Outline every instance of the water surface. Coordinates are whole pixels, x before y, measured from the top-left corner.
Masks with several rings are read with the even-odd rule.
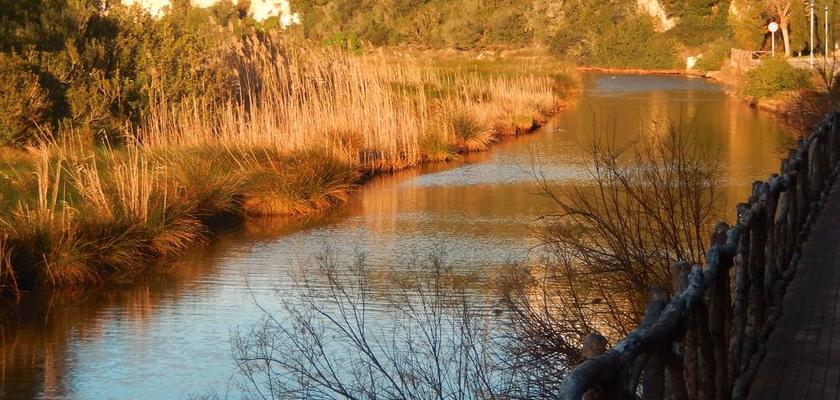
[[[288,290],[294,270],[310,268],[313,258],[328,248],[346,258],[358,250],[367,253],[373,269],[398,267],[407,253],[443,248],[451,265],[480,276],[509,261],[525,259],[536,242],[528,228],[538,215],[551,211],[551,202],[538,195],[533,175],[535,168],[560,185],[586,180],[585,147],[597,136],[610,135],[621,143],[655,132],[656,122],[666,117],[694,129],[711,158],[718,153],[723,163],[723,180],[728,211],[748,195],[752,180],[763,179],[778,168],[779,151],[791,137],[777,121],[725,96],[723,88],[703,80],[681,77],[585,75],[582,96],[540,133],[505,141],[487,153],[472,155],[457,163],[429,166],[378,178],[361,188],[348,203],[323,215],[300,220],[264,221],[248,224],[240,232],[220,236],[210,248],[198,251],[145,281],[74,300],[28,301],[17,314],[3,322],[0,334],[0,399],[177,399],[213,392],[237,398],[229,340],[232,330],[254,324],[262,315],[255,301],[277,311],[276,288]],[[492,293],[475,292],[490,299]]]

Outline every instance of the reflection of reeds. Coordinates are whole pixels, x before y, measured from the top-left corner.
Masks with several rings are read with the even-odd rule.
[[[315,49],[281,40],[249,41],[220,54],[238,73],[236,100],[221,101],[196,94],[188,101],[170,105],[162,93],[151,93],[156,100],[126,147],[93,148],[68,132],[60,143],[46,143],[24,157],[26,167],[13,168],[18,176],[26,175],[25,169],[35,170],[30,179],[0,179],[2,185],[25,194],[14,204],[1,197],[5,209],[0,215],[7,238],[0,252],[8,261],[0,286],[81,286],[97,283],[111,276],[137,274],[154,258],[176,255],[205,238],[208,223],[217,216],[302,215],[344,202],[352,188],[367,174],[404,168],[429,160],[447,160],[459,152],[483,150],[500,135],[528,132],[562,105],[555,78],[525,74],[512,76],[471,73],[447,73],[403,62],[393,62],[379,56],[353,56],[325,49]]]

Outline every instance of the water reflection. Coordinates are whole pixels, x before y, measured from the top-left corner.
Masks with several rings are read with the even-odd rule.
[[[443,245],[456,269],[485,278],[499,265],[527,257],[535,241],[529,233],[529,224],[535,217],[552,209],[550,201],[534,194],[537,190],[533,176],[535,166],[559,184],[572,184],[586,178],[585,147],[595,135],[610,134],[620,143],[629,143],[643,134],[656,134],[655,123],[662,115],[692,127],[706,152],[723,158],[726,210],[747,197],[753,180],[763,178],[778,168],[779,148],[787,134],[776,121],[724,96],[722,88],[702,80],[672,77],[587,75],[581,98],[540,134],[504,141],[490,153],[471,155],[456,164],[430,166],[372,180],[343,207],[306,219],[261,221],[249,224],[238,233],[220,236],[211,247],[191,255],[142,282],[72,300],[31,299],[3,321],[0,331],[0,398],[149,399],[183,398],[193,393],[234,392],[229,340],[231,330],[254,323],[261,315],[254,300],[278,312],[274,288],[288,288],[292,271],[312,265],[312,258],[328,246],[341,257],[349,257],[358,250],[368,253],[371,267],[386,270],[396,267],[409,249],[421,253]],[[494,293],[479,287],[473,294],[491,299]]]

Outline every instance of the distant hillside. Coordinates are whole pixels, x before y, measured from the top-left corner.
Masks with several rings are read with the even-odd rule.
[[[558,54],[581,62],[609,66],[622,66],[648,68],[672,68],[678,63],[680,53],[689,48],[706,48],[731,36],[727,21],[729,1],[723,0],[630,0],[523,0],[292,0],[292,9],[301,14],[305,36],[313,39],[353,46],[355,42],[367,42],[377,45],[405,44],[463,49],[475,49],[520,46],[543,46]]]
[[[779,51],[793,55],[807,53],[810,35],[807,19],[809,2],[805,0],[291,0],[292,10],[301,13],[304,33],[309,38],[352,48],[364,42],[379,45],[407,44],[440,48],[475,49],[532,46],[540,46],[579,63],[612,67],[663,68],[682,67],[686,56],[704,55],[699,68],[712,69],[718,68],[732,46],[751,50],[770,49],[770,37],[766,25],[772,21],[779,22],[782,27],[776,38]],[[817,30],[814,46],[821,54],[823,47],[837,48],[840,31],[834,28],[840,24],[840,0],[815,0]],[[826,5],[829,10],[830,45],[825,46],[824,15]]]

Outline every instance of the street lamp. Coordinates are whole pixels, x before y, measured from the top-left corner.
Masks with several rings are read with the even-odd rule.
[[[772,22],[768,25],[768,29],[771,33],[772,53],[771,53],[773,58],[775,58],[775,33],[779,30],[779,26],[777,22]]]
[[[810,3],[810,53],[809,57],[810,61],[810,67],[814,69],[814,19],[815,5],[813,0],[811,0]]]
[[[827,64],[827,60],[829,48],[829,7],[827,3],[825,6],[825,33],[824,52],[824,56],[826,64]]]

